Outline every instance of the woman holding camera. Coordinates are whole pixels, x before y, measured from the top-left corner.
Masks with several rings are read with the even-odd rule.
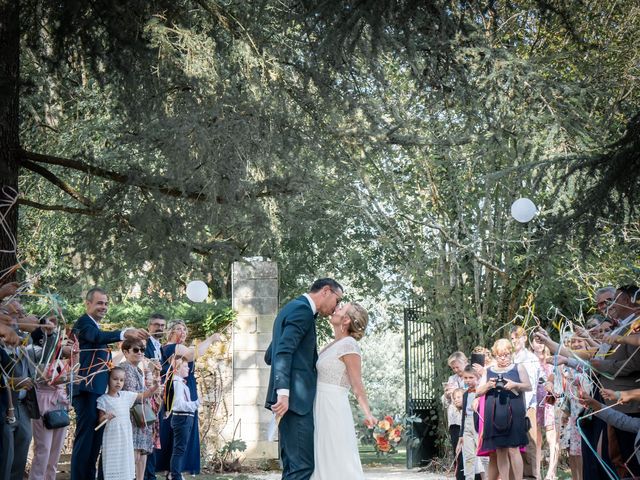
[[[476,391],[476,396],[485,396],[484,413],[484,424],[481,443],[479,447],[479,454],[490,455],[489,474],[489,480],[494,480],[498,478],[519,480],[523,478],[523,463],[520,450],[528,444],[527,435],[528,427],[527,423],[525,402],[523,393],[531,390],[530,382],[526,371],[523,365],[517,365],[513,363],[513,348],[509,339],[499,339],[493,345],[492,352],[496,362],[495,366],[487,368],[485,375]]]

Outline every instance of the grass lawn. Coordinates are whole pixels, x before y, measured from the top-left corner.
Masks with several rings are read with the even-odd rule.
[[[244,474],[236,476],[220,475],[212,475],[202,474],[197,476],[198,480],[252,480],[255,478]]]
[[[370,445],[360,446],[359,450],[361,461],[364,467],[368,466],[385,465],[406,465],[406,450],[404,446],[401,446],[395,454],[391,455],[377,456],[374,447]]]
[[[404,447],[400,448],[396,454],[377,457],[373,446],[361,446],[359,449],[361,460],[364,467],[370,466],[391,465],[399,465],[404,466],[406,463],[406,451]],[[253,477],[249,474],[241,474],[236,476],[223,474],[209,475],[203,475],[196,477],[201,480],[252,480],[256,477]]]

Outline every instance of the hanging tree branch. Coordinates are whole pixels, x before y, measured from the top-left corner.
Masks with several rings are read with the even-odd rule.
[[[93,207],[93,202],[79,192],[66,182],[58,177],[51,171],[33,162],[23,159],[21,162],[21,166],[35,173],[37,173],[58,187],[63,191],[73,198],[87,207]]]
[[[19,198],[17,201],[18,204],[31,207],[41,210],[52,211],[59,211],[68,213],[88,215],[91,216],[97,216],[99,212],[98,210],[78,208],[70,207],[62,205],[48,205],[37,202],[27,199],[23,198]]]
[[[133,186],[148,191],[156,191],[169,196],[202,202],[213,201],[218,204],[229,203],[229,200],[220,195],[211,198],[202,192],[204,187],[191,189],[169,186],[173,180],[165,177],[145,176],[134,174],[124,174],[92,165],[82,161],[21,150],[20,155],[20,164],[26,168],[42,175],[77,200],[84,204],[81,195],[60,179],[54,180],[55,175],[42,167],[38,167],[37,163],[42,163],[61,166],[113,181],[122,184]],[[258,183],[253,192],[238,192],[231,201],[238,201],[248,198],[254,199],[294,194],[298,193],[298,189],[289,186],[289,179],[268,180]]]
[[[190,191],[174,187],[168,187],[164,185],[171,183],[169,178],[160,177],[146,178],[142,180],[133,175],[129,175],[123,174],[88,164],[82,161],[35,153],[21,150],[21,162],[25,159],[35,162],[57,165],[83,172],[120,183],[138,187],[145,190],[156,190],[166,195],[176,197],[202,201],[207,200],[206,196],[200,191]],[[223,203],[223,199],[217,196],[216,203]]]

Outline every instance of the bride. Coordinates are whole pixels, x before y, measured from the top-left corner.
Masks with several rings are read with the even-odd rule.
[[[357,341],[363,337],[368,321],[368,315],[365,309],[357,303],[348,303],[338,307],[329,320],[334,332],[334,340],[321,351],[317,362],[318,380],[314,408],[314,416],[315,470],[310,480],[358,480],[364,478],[358,451],[355,429],[348,398],[350,386],[365,416],[365,425],[373,428],[378,420],[371,414],[361,376],[361,354]]]

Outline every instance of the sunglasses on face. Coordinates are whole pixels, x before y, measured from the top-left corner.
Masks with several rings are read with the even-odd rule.
[[[137,347],[132,347],[129,351],[133,353],[143,353],[144,351],[144,349]]]

